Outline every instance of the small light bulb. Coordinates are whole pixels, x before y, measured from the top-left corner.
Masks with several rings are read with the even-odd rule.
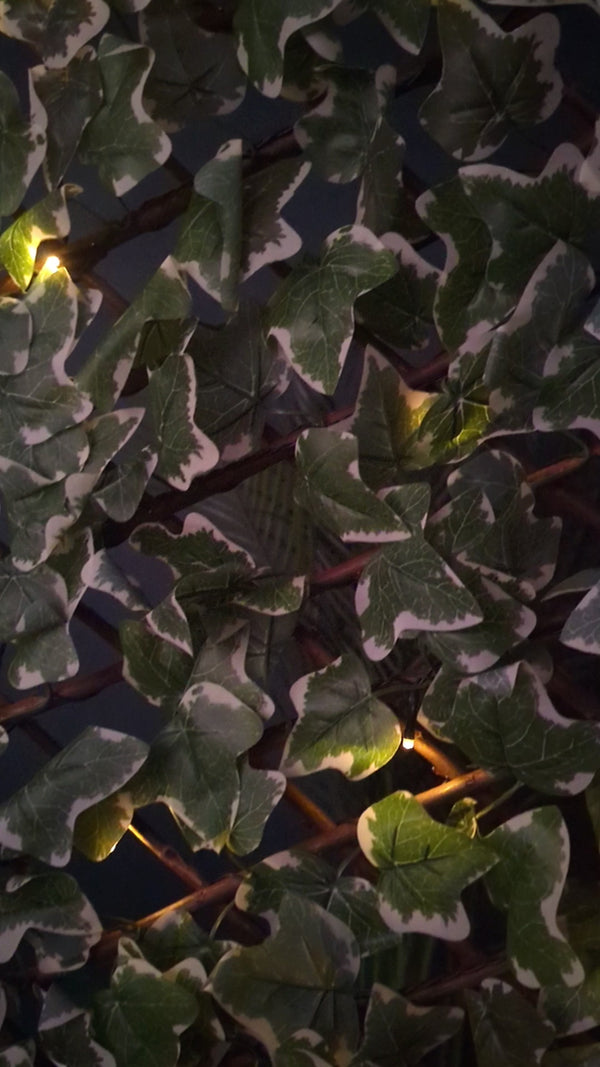
[[[410,750],[414,749],[415,742],[414,738],[405,736],[402,740],[402,747],[406,750]]]
[[[44,273],[52,274],[56,272],[61,266],[60,260],[56,255],[52,255],[47,257],[44,264],[43,269]]]

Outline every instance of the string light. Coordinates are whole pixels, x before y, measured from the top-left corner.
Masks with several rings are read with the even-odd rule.
[[[61,266],[60,260],[56,255],[51,255],[46,258],[43,268],[44,273],[52,274],[56,272]]]
[[[402,748],[408,751],[414,749],[415,742],[413,737],[404,735],[402,741]]]

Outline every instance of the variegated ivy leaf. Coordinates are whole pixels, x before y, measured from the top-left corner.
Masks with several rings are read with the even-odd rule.
[[[418,435],[420,450],[424,455],[422,461],[423,465],[439,464],[459,461],[474,451],[488,430],[489,420],[488,406],[479,395],[480,389],[471,394],[463,389],[460,382],[447,380],[442,386],[440,394],[435,398],[425,414],[419,429]]]
[[[10,215],[18,208],[33,177],[44,157],[46,146],[46,115],[34,93],[30,93],[31,111],[29,122],[22,114],[17,91],[8,77],[0,70],[0,215]],[[3,17],[0,11],[0,32],[3,28]]]
[[[274,710],[273,700],[247,675],[245,666],[251,629],[243,622],[233,630],[227,628],[224,632],[211,635],[202,646],[193,667],[189,680],[189,687],[208,680],[231,692],[241,703],[251,708],[264,720],[269,720]]]
[[[147,1067],[150,1062],[157,1067],[175,1067],[179,1057],[179,1035],[192,1024],[197,1014],[197,1005],[195,996],[178,982],[170,981],[144,959],[132,957],[121,963],[112,974],[110,988],[95,993],[93,1008],[93,1030],[100,1044],[112,1052],[119,1067]]]
[[[154,0],[145,7],[139,18],[140,39],[155,52],[155,60],[145,88],[145,94],[152,116],[168,129],[178,129],[188,121],[209,116],[228,114],[240,105],[245,95],[246,81],[236,61],[234,40],[229,33],[209,33],[200,26],[194,16],[194,4],[188,0],[178,0],[165,8],[159,0]]]
[[[26,784],[0,806],[0,844],[5,849],[27,853],[54,866],[64,866],[70,858],[74,825],[77,815],[126,783],[143,763],[147,753],[147,746],[136,738],[100,727],[88,727],[60,753],[54,757]]]
[[[76,818],[73,834],[73,846],[92,862],[99,862],[107,858],[113,851],[130,826],[134,812],[134,805],[128,792],[120,791],[105,798],[80,813]]]
[[[539,677],[527,662],[522,661],[459,680],[450,668],[442,668],[425,695],[420,715],[423,722],[438,736],[455,742],[476,765],[498,772],[510,772],[522,783],[547,794],[572,795],[585,789],[600,766],[600,733],[596,723],[571,721],[561,716],[553,706]]]
[[[25,303],[12,297],[1,297],[0,302],[0,376],[11,376],[20,374],[25,368],[29,357],[29,349],[32,333],[32,322],[29,310]]]
[[[600,654],[600,581],[596,581],[569,615],[565,623],[560,636],[561,642],[569,647],[593,654]]]
[[[333,1067],[332,1061],[329,1056],[329,1050],[326,1044],[316,1032],[307,1028],[302,1028],[294,1033],[291,1037],[283,1042],[275,1052],[273,1060],[274,1067]]]
[[[429,20],[429,0],[412,0],[408,3],[398,4],[393,0],[361,0],[361,4],[376,15],[400,47],[413,54],[418,54],[421,50],[424,42]]]
[[[396,348],[420,349],[426,347],[431,337],[433,318],[433,306],[439,274],[438,270],[426,262],[412,247],[403,235],[395,233],[385,235],[385,245],[397,256],[398,272],[385,283],[359,298],[356,304],[357,320],[378,338]]]
[[[369,144],[364,163],[357,201],[355,223],[368,227],[377,236],[392,233],[402,235],[409,240],[417,240],[428,232],[418,216],[402,185],[402,169],[405,152],[405,141],[382,117]],[[428,11],[429,0],[416,0],[425,4]]]
[[[460,898],[462,890],[486,872],[497,861],[493,851],[478,839],[471,840],[459,831],[435,822],[409,792],[396,792],[362,812],[357,825],[358,843],[369,861],[381,871],[377,884],[380,914],[389,927],[398,932],[411,931],[424,933],[450,940],[461,940],[469,934],[469,919]]]
[[[257,715],[220,686],[207,682],[195,685],[186,691],[178,708],[171,715],[170,720],[152,744],[146,763],[129,789],[136,805],[160,801],[166,804],[181,823],[191,830],[196,848],[210,848],[219,852],[226,842],[237,811],[240,797],[240,781],[235,758],[251,747],[262,735],[262,724]]]
[[[369,230],[361,226],[349,226],[335,231],[328,236],[323,246],[319,264],[296,267],[271,298],[269,310],[269,334],[275,338],[298,373],[307,383],[320,392],[333,394],[351,342],[354,322],[353,305],[358,296],[381,284],[394,274],[397,268],[394,257]]]
[[[400,518],[385,502],[377,497],[361,480],[358,464],[358,441],[352,434],[321,428],[315,428],[302,432],[296,446],[296,465],[299,477],[297,491],[299,501],[315,520],[331,530],[345,542],[392,542],[405,540],[410,536],[410,532]]]
[[[351,779],[360,779],[372,774],[391,759],[400,745],[402,731],[396,716],[386,705],[371,695],[370,679],[361,661],[351,655],[344,655],[323,669],[300,678],[291,688],[290,695],[299,716],[287,740],[282,760],[283,767],[287,776],[303,775],[327,768],[335,768]]]
[[[194,418],[197,424],[218,446],[223,461],[230,462],[259,447],[269,398],[277,395],[287,385],[286,360],[277,360],[265,341],[260,310],[256,305],[242,303],[237,313],[218,329],[199,325],[186,349],[194,362],[197,390]]]
[[[112,410],[114,403],[120,396],[138,351],[145,324],[183,318],[189,315],[191,304],[189,293],[175,261],[169,256],[161,265],[119,320],[112,327],[78,375],[78,382],[82,390],[90,396],[97,410],[104,412]]]
[[[31,5],[27,0],[3,0],[0,16],[0,31],[9,36],[28,42],[40,53],[46,67],[57,68],[66,66],[75,53],[102,29],[109,17],[109,9],[104,0],[54,0],[50,6]]]
[[[5,963],[12,958],[23,936],[34,950],[39,971],[48,975],[81,967],[87,958],[90,948],[99,939],[102,929],[98,916],[71,876],[61,872],[48,871],[38,874],[11,877],[7,870],[2,880],[0,895],[0,962]]]
[[[45,239],[66,237],[70,229],[70,221],[66,203],[66,196],[80,191],[78,186],[64,186],[59,190],[54,192],[28,210],[22,213],[15,222],[4,231],[0,237],[0,261],[20,290],[26,290],[32,278],[38,247]]]
[[[193,656],[192,638],[188,620],[172,591],[147,614],[144,621],[151,633],[180,650],[189,656]]]
[[[534,271],[511,317],[495,331],[486,366],[485,381],[490,390],[491,432],[564,429],[577,427],[593,429],[599,425],[599,415],[594,419],[594,391],[588,367],[581,373],[581,353],[574,351],[572,342],[581,314],[581,307],[594,285],[594,273],[586,257],[576,249],[559,240]]]
[[[375,982],[372,987],[366,1014],[363,1040],[352,1062],[353,1067],[366,1063],[388,1067],[395,1063],[416,1067],[427,1053],[453,1036],[461,1026],[463,1015],[461,1008],[445,1007],[421,1007],[414,1004],[381,983]]]
[[[188,488],[195,477],[211,469],[218,462],[219,454],[217,447],[197,426],[194,419],[196,400],[196,383],[193,360],[190,356],[175,352],[167,357],[161,366],[151,373],[148,393],[158,458],[155,472],[175,488],[183,491]]]
[[[168,698],[180,695],[185,689],[192,665],[191,656],[172,642],[165,640],[153,633],[146,621],[127,620],[120,625],[120,640],[123,653],[123,676],[130,685],[137,690],[152,704],[159,705]]]
[[[240,795],[237,811],[227,841],[227,846],[233,853],[243,856],[248,854],[258,847],[262,839],[265,824],[284,793],[286,782],[285,776],[276,771],[254,769],[249,763],[244,762],[239,770],[240,780]]]
[[[328,181],[339,183],[351,182],[361,174],[366,164],[370,146],[378,128],[389,92],[395,81],[395,69],[387,65],[379,67],[375,73],[366,70],[332,66],[326,72],[326,93],[316,106],[296,123],[295,136],[318,175]]]
[[[568,830],[557,807],[544,807],[517,815],[486,836],[485,840],[499,857],[499,862],[486,876],[486,884],[494,904],[508,912],[507,951],[517,978],[522,985],[532,988],[554,984],[563,984],[570,988],[580,985],[584,977],[583,967],[577,956],[560,931],[557,922],[557,912],[569,865],[570,847]]]
[[[65,1005],[60,996],[52,996],[58,986],[53,986],[47,995],[39,1026],[40,1043],[45,1054],[56,1067],[116,1067],[116,1060],[111,1053],[92,1038],[90,1013],[79,1009],[74,1005]]]
[[[541,1008],[560,1034],[578,1034],[594,1028],[600,1024],[600,968],[595,968],[588,973],[582,983],[575,988],[560,984],[546,986],[541,992],[540,1003]]]
[[[236,893],[235,901],[238,908],[263,916],[273,931],[279,928],[278,912],[284,899],[292,897],[318,904],[327,909],[336,875],[334,868],[322,858],[296,850],[278,852],[262,861],[245,873],[244,878]]]
[[[28,1042],[21,1044],[14,1044],[3,1049],[0,1053],[0,1067],[33,1067],[34,1061],[32,1057],[35,1056],[35,1048],[33,1042]]]
[[[182,961],[165,973],[164,977],[186,990],[195,998],[197,1014],[193,1024],[182,1033],[180,1045],[180,1064],[193,1063],[201,1054],[207,1063],[217,1063],[229,1046],[225,1039],[225,1033],[212,998],[205,990],[206,982],[206,971],[198,959],[188,959]]]
[[[358,1035],[358,1022],[352,989],[358,971],[359,957],[356,941],[344,924],[310,901],[297,897],[284,897],[279,910],[278,931],[258,946],[247,948],[236,946],[217,965],[210,977],[210,990],[218,1003],[258,1040],[262,1041],[271,1054],[300,1028],[314,1029],[335,1051],[336,1062],[347,1062]]]
[[[277,97],[282,89],[285,45],[293,33],[322,19],[336,7],[340,0],[298,0],[292,15],[285,0],[241,0],[237,7],[234,22],[238,45],[237,55],[240,65],[252,83],[267,97]]]
[[[336,29],[330,17],[327,16],[316,23],[308,26],[291,36],[286,43],[284,60],[283,83],[280,95],[286,100],[303,103],[312,103],[326,88],[326,81],[329,64],[338,63],[343,59],[343,48]]]
[[[130,537],[130,544],[140,552],[150,556],[156,556],[167,564],[176,578],[195,572],[209,572],[231,564],[241,573],[249,571],[254,562],[245,550],[227,538],[206,516],[191,512],[186,515],[181,534],[173,534],[163,525],[150,523],[139,526]]]
[[[262,576],[258,574],[252,582],[241,583],[237,588],[233,587],[230,595],[231,603],[261,613],[272,616],[288,615],[299,611],[303,600],[306,581],[304,574],[288,578],[268,575]]]
[[[460,180],[471,205],[488,228],[494,247],[487,269],[487,283],[498,292],[499,300],[519,297],[533,271],[557,240],[573,245],[593,260],[595,254],[595,235],[600,224],[600,200],[595,193],[593,178],[587,178],[586,166],[579,151],[573,145],[565,144],[558,147],[538,177],[530,177],[509,169],[489,164],[473,165],[460,170]],[[563,210],[556,211],[556,203],[564,204]]]
[[[306,177],[310,169],[310,163],[300,158],[279,161],[253,175],[249,175],[243,182],[242,191],[243,212],[241,242],[241,276],[245,280],[266,264],[288,259],[301,250],[302,238],[281,216],[281,209],[293,196]]]
[[[197,924],[188,912],[181,910],[166,912],[148,926],[141,930],[139,941],[144,957],[158,969],[164,971],[183,961],[193,959],[200,962],[206,972],[210,972],[218,960],[233,946],[233,942],[220,940],[207,934],[203,928]]]
[[[479,336],[502,318],[511,305],[511,298],[489,284],[486,275],[487,267],[492,251],[492,239],[488,228],[465,191],[460,179],[456,177],[422,194],[416,202],[417,211],[431,230],[439,234],[446,247],[446,261],[439,280],[433,308],[436,327],[443,345],[452,352],[464,344],[475,345]]]
[[[468,0],[443,0],[438,9],[438,26],[443,56],[443,69],[440,83],[421,107],[419,117],[428,133],[458,159],[484,159],[500,146],[512,128],[540,123],[551,116],[561,101],[562,81],[553,63],[560,32],[558,20],[548,13],[529,20],[512,32],[504,33],[495,21]]]
[[[544,1019],[532,1004],[507,984],[496,979],[484,979],[479,991],[466,990],[464,995],[478,1064],[482,1067],[531,1067],[542,1062],[544,1054],[554,1037],[554,1028],[551,1023]]]
[[[365,350],[363,372],[353,415],[347,426],[358,439],[360,466],[364,481],[376,491],[399,481],[401,471],[419,466],[419,453],[418,432],[425,415],[435,400],[435,395],[410,389],[391,365],[370,345]]]
[[[93,499],[110,518],[118,522],[126,522],[131,518],[137,509],[148,482],[156,467],[158,455],[148,444],[142,448],[134,459],[119,464],[112,468],[103,480],[101,487],[94,492]]]
[[[62,576],[42,563],[28,574],[14,570],[10,558],[0,563],[0,631],[1,639],[12,644],[14,652],[8,671],[9,680],[15,688],[24,689],[46,682],[51,682],[73,676],[78,668],[78,656],[67,631],[70,614],[68,591]]]
[[[102,81],[103,103],[83,132],[77,153],[83,162],[95,166],[101,179],[117,196],[121,197],[168,158],[171,150],[171,143],[168,137],[151,119],[143,106],[142,95],[145,83],[153,61],[153,54],[150,49],[106,33],[101,39],[98,49],[98,59]]]
[[[47,148],[43,169],[47,186],[52,189],[58,186],[72,160],[85,128],[102,103],[102,87],[99,68],[93,48],[84,45],[63,69],[49,69],[44,65],[31,68],[34,89],[48,116]]]
[[[463,630],[482,621],[483,614],[476,600],[463,583],[421,534],[416,532],[409,540],[390,544],[379,549],[363,570],[356,590],[355,605],[361,625],[364,651],[370,659],[379,660],[391,652],[396,641],[405,634],[417,631],[442,632]]]
[[[241,200],[242,160],[242,140],[235,139],[222,144],[216,155],[197,172],[194,179],[194,193],[182,221],[174,257],[183,270],[227,311],[233,311],[237,306],[241,256],[242,204]]]

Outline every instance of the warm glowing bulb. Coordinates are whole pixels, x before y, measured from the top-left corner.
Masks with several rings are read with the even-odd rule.
[[[402,747],[406,750],[410,750],[414,749],[415,742],[413,737],[404,737],[402,741]]]
[[[46,258],[43,268],[45,273],[53,274],[61,267],[60,260],[56,255],[52,255]]]

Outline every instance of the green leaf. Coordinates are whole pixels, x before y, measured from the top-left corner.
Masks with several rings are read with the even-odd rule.
[[[194,179],[194,193],[182,221],[174,257],[183,270],[227,311],[233,311],[237,308],[241,255],[242,204],[241,200],[242,162],[242,143],[238,138],[224,143],[213,158],[198,171]]]
[[[31,68],[31,75],[35,92],[48,115],[47,150],[43,166],[46,183],[52,189],[58,186],[73,158],[84,130],[102,103],[102,87],[99,68],[94,50],[86,45],[73,57],[68,65],[61,69],[49,69],[43,65]]]
[[[94,1032],[100,1043],[114,1054],[118,1067],[147,1067],[150,1063],[155,1067],[175,1067],[179,1053],[178,1036],[196,1019],[197,1007],[194,996],[180,984],[166,979],[143,959],[132,958],[117,967],[112,976],[110,988],[96,993],[94,1000],[93,1017]]]
[[[61,872],[44,872],[39,874],[10,877],[7,870],[0,894],[0,964],[11,959],[24,936],[34,951],[40,973],[48,975],[81,967],[87,958],[91,946],[97,942],[101,933],[101,925],[93,908],[71,876]]]
[[[332,1062],[328,1055],[329,1050],[319,1035],[306,1027],[294,1033],[291,1037],[284,1041],[275,1052],[273,1061],[274,1067],[332,1067]]]
[[[32,333],[32,322],[30,313],[25,303],[12,297],[1,297],[0,302],[0,375],[5,376],[19,375],[25,368],[29,357],[29,349]]]
[[[61,752],[53,758],[22,787],[0,806],[0,843],[4,848],[24,852],[55,866],[64,866],[70,858],[74,825],[77,815],[126,783],[145,761],[148,747],[136,738],[106,728],[93,726],[87,728]]]
[[[429,0],[412,0],[406,3],[398,4],[393,0],[367,0],[367,7],[375,13],[393,38],[401,48],[415,55],[420,52],[424,43],[429,20]]]
[[[218,446],[223,461],[230,462],[259,447],[269,399],[286,387],[286,362],[276,359],[267,345],[263,332],[261,311],[255,305],[242,303],[237,313],[224,325],[216,329],[201,325],[196,330],[187,349],[194,362],[197,390],[194,418],[196,423]]]
[[[495,979],[484,979],[479,992],[468,990],[464,993],[479,1067],[529,1067],[533,1064],[540,1064],[546,1050],[553,1040],[555,1030],[550,1023],[543,1019],[536,1009],[515,990],[505,983]]]
[[[237,7],[234,22],[238,45],[237,55],[239,63],[251,82],[267,97],[276,97],[280,94],[283,78],[284,52],[287,41],[293,33],[322,19],[336,7],[341,0],[297,0],[292,14],[285,0],[241,0]]]
[[[3,7],[0,26],[3,34],[28,42],[39,52],[47,68],[64,68],[78,50],[102,29],[109,17],[109,9],[104,0],[55,0],[49,5],[32,4],[27,0],[6,0]]]
[[[80,189],[75,186],[65,186],[54,192],[25,212],[0,235],[0,261],[18,287],[23,291],[28,287],[33,275],[38,247],[42,241],[51,238],[63,238],[68,235],[70,228],[70,221],[66,203],[66,196]]]
[[[134,811],[134,806],[128,793],[122,791],[106,797],[79,814],[76,819],[73,834],[73,845],[86,857],[94,863],[107,859],[130,826]]]
[[[411,1067],[416,1066],[427,1053],[453,1036],[461,1026],[463,1013],[460,1008],[444,1007],[419,1007],[379,982],[375,982],[372,987],[366,1016],[364,1037],[356,1056],[356,1066],[367,1061],[379,1067],[396,1067],[399,1063]]]
[[[243,281],[250,277],[265,265],[290,258],[302,248],[302,238],[281,216],[281,209],[293,196],[310,171],[310,163],[302,159],[283,159],[245,178],[242,187],[242,203],[243,209],[241,243],[241,268]]]
[[[286,784],[286,777],[276,771],[255,769],[245,761],[239,770],[240,778],[240,796],[236,815],[227,840],[227,847],[235,854],[245,856],[260,846],[265,825],[272,812],[279,802],[284,792]]]
[[[216,963],[234,944],[229,941],[220,941],[206,933],[184,909],[166,912],[141,931],[139,943],[146,959],[162,972],[181,962],[192,959],[199,960],[206,972],[210,972]]]
[[[124,660],[123,667],[123,676],[126,681],[141,693],[152,704],[160,705],[163,701],[171,697],[180,695],[186,687],[192,664],[191,656],[173,644],[156,635],[145,621],[129,620],[122,623],[119,631]]]
[[[388,95],[395,78],[395,69],[386,64],[374,72],[365,70],[331,66],[326,72],[326,92],[317,105],[296,123],[295,136],[319,176],[330,182],[343,183],[349,182],[360,176],[366,165],[371,144],[378,128]]]
[[[313,1029],[336,1049],[343,1063],[356,1042],[358,1023],[352,989],[357,973],[359,959],[356,941],[344,924],[307,900],[296,897],[285,897],[279,910],[279,929],[259,946],[249,948],[235,947],[217,965],[210,977],[210,989],[217,1002],[271,1052],[301,1027]]]
[[[431,337],[433,320],[433,307],[439,274],[438,270],[430,265],[417,253],[403,236],[395,233],[385,235],[386,246],[397,256],[398,272],[385,283],[359,298],[356,305],[357,319],[369,332],[389,345],[399,348],[419,349],[426,347]]]
[[[95,166],[102,181],[120,198],[168,158],[171,148],[170,140],[150,118],[143,105],[142,96],[145,83],[153,61],[153,54],[149,49],[106,33],[101,39],[98,49],[98,60],[102,79],[103,103],[83,132],[79,146],[79,156],[82,162]]]
[[[268,720],[274,712],[273,700],[247,675],[245,666],[248,650],[250,631],[248,624],[242,622],[233,632],[231,627],[227,627],[224,633],[209,637],[202,646],[193,667],[189,682],[190,687],[201,682],[210,681],[225,689],[264,720]]]
[[[459,896],[462,890],[486,872],[497,860],[490,848],[478,839],[471,840],[461,832],[435,822],[411,794],[405,791],[394,793],[370,807],[360,815],[357,827],[358,843],[369,861],[381,871],[377,885],[380,914],[389,927],[398,932],[415,931],[450,940],[462,940],[469,933],[469,919]]]
[[[283,768],[287,776],[302,775],[333,767],[352,780],[366,777],[385,765],[393,756],[401,743],[401,727],[394,713],[384,704],[371,695],[371,683],[362,662],[353,656],[345,654],[323,669],[300,678],[292,687],[290,695],[299,716],[287,740],[283,756]]]
[[[139,525],[130,539],[131,545],[138,551],[150,556],[156,556],[169,566],[176,577],[188,574],[211,572],[228,565],[242,573],[249,571],[254,562],[245,550],[228,538],[206,517],[197,513],[190,512],[186,516],[181,534],[172,534],[166,527],[151,523]]]
[[[453,741],[478,765],[497,772],[508,771],[519,781],[546,794],[573,795],[587,788],[600,764],[600,735],[596,724],[565,719],[554,708],[540,679],[528,662],[522,661],[459,680],[447,667],[441,670],[425,695],[420,715],[422,720],[436,735]]]
[[[297,493],[300,502],[315,520],[334,532],[343,542],[392,542],[405,540],[411,535],[404,523],[385,502],[377,497],[361,480],[358,465],[358,441],[352,434],[323,428],[316,428],[302,432],[296,446],[296,464],[299,475]]]
[[[110,411],[121,394],[133,365],[140,346],[145,325],[175,318],[185,318],[189,313],[192,302],[175,260],[169,256],[152,276],[130,306],[112,327],[78,375],[78,382],[82,390],[90,396],[98,410],[102,412]]]
[[[116,1067],[115,1059],[107,1049],[103,1048],[92,1038],[90,1013],[79,1008],[69,1001],[56,983],[51,987],[46,996],[40,1018],[39,1031],[40,1042],[44,1052],[57,1067]]]
[[[0,1053],[0,1067],[33,1067],[34,1063],[32,1057],[35,1053],[30,1041],[26,1044],[15,1044],[3,1049]]]
[[[31,93],[31,113],[29,122],[22,115],[16,89],[6,74],[0,71],[0,215],[9,215],[17,210],[30,183],[45,155],[47,118],[35,95]],[[4,13],[1,25],[4,33]]]
[[[570,988],[580,985],[584,977],[583,968],[578,958],[560,931],[557,922],[557,910],[567,874],[570,852],[569,834],[557,807],[544,807],[517,815],[486,836],[485,840],[499,857],[499,863],[486,876],[486,884],[494,904],[508,912],[507,951],[517,978],[522,985],[533,988],[561,983]]]
[[[208,32],[199,25],[194,17],[194,4],[188,0],[178,0],[166,7],[158,0],[148,3],[139,19],[141,40],[155,52],[155,60],[144,91],[152,116],[168,129],[178,129],[187,122],[214,115],[225,115],[236,109],[245,96],[246,82],[236,61],[234,40],[230,34]]]
[[[78,657],[68,634],[68,621],[72,611],[69,606],[68,591],[61,576],[43,564],[26,573],[17,572],[9,560],[0,562],[0,639],[13,645],[14,653],[8,672],[10,683],[19,689],[26,689],[44,682],[52,682],[72,676],[78,670]]]
[[[562,79],[552,64],[560,33],[558,20],[548,13],[529,20],[510,33],[504,33],[495,21],[468,0],[443,0],[438,6],[438,26],[444,62],[440,83],[421,107],[419,117],[427,132],[458,159],[483,159],[500,146],[512,128],[539,123],[550,117],[559,105],[562,93]]]
[[[388,123],[385,119],[381,119],[369,143],[362,170],[361,182],[357,198],[356,223],[367,227],[377,236],[393,232],[410,240],[417,240],[427,234],[427,229],[419,218],[406,192],[402,187],[402,169],[405,152],[405,141]],[[430,0],[417,0],[417,4],[423,2],[428,11]]]
[[[158,458],[156,452],[149,446],[144,446],[134,459],[116,465],[103,480],[101,487],[94,492],[93,499],[110,518],[118,522],[126,522],[135,514],[149,480],[155,470]]]
[[[542,990],[541,1005],[545,1013],[560,1034],[578,1034],[594,1028],[600,1023],[600,968],[595,968],[588,973],[582,983],[574,989],[563,984],[549,985]]]
[[[379,549],[363,570],[356,590],[355,605],[361,625],[364,651],[370,659],[379,660],[391,652],[397,640],[406,634],[415,631],[442,632],[463,630],[482,621],[483,616],[478,604],[468,589],[438,554],[418,532],[408,540],[391,544]]]
[[[358,225],[335,230],[325,241],[318,265],[296,267],[271,298],[269,313],[269,335],[274,337],[298,373],[307,383],[320,392],[333,394],[350,345],[354,322],[353,305],[358,296],[387,280],[397,269],[394,257],[369,230]]]
[[[151,373],[148,393],[158,457],[156,473],[176,489],[187,490],[195,477],[211,469],[218,462],[219,454],[217,447],[197,426],[194,419],[196,400],[196,384],[193,361],[189,355],[174,353],[167,357],[163,364]]]
[[[560,636],[561,642],[569,647],[592,654],[600,654],[600,582],[596,582],[569,615],[565,623]]]
[[[600,1042],[584,1046],[562,1047],[547,1053],[543,1060],[543,1067],[600,1067]]]

